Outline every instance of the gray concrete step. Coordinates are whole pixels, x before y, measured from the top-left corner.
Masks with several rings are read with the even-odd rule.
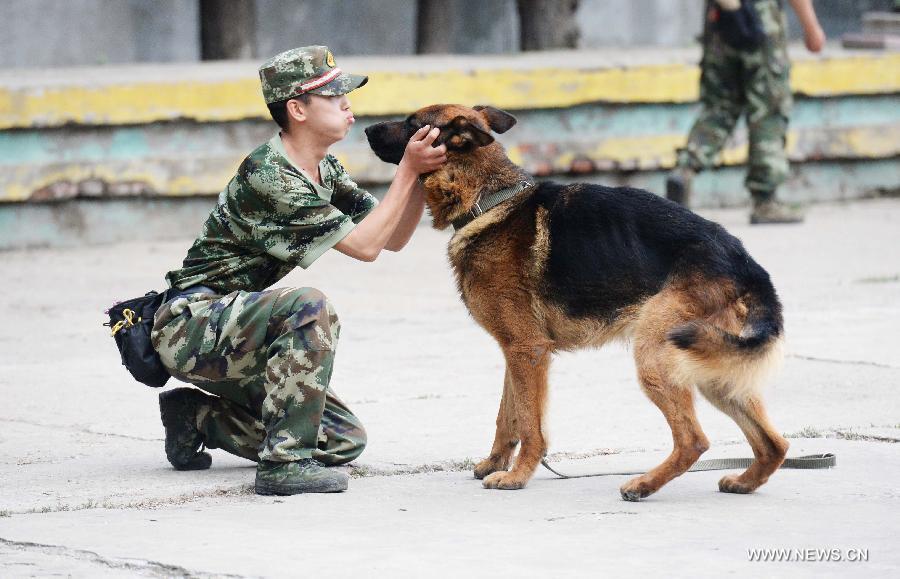
[[[874,35],[900,35],[900,12],[868,12],[863,15],[862,21],[864,33]]]

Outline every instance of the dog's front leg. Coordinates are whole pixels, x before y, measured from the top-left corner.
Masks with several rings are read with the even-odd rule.
[[[474,476],[478,479],[482,479],[486,476],[497,471],[505,471],[510,463],[515,449],[519,441],[513,389],[511,383],[511,375],[508,367],[505,374],[502,396],[496,422],[496,428],[495,437],[489,457],[478,463],[474,470]]]
[[[509,489],[523,488],[531,477],[545,452],[546,444],[542,429],[542,421],[547,389],[547,380],[551,351],[549,344],[529,344],[504,347],[509,381],[513,394],[510,398],[514,410],[518,433],[521,443],[520,451],[510,471],[497,471],[487,476],[483,482],[484,488]]]

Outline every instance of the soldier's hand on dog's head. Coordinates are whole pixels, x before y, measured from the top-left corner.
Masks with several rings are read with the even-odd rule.
[[[403,157],[400,162],[400,166],[409,170],[418,175],[437,170],[447,159],[446,154],[447,150],[445,145],[433,146],[440,133],[440,128],[425,125],[415,132],[407,144]]]

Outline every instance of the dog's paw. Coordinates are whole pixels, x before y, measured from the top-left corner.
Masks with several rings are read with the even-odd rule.
[[[528,480],[511,472],[503,471],[497,471],[487,476],[483,481],[483,487],[490,489],[514,490],[523,488],[527,484]]]
[[[638,477],[621,486],[620,491],[622,498],[627,501],[636,502],[654,493],[657,489],[651,487],[642,477]]]
[[[483,479],[487,476],[502,469],[496,462],[490,458],[487,458],[478,463],[475,467],[473,472],[476,479]]]
[[[748,494],[753,492],[756,487],[741,481],[739,475],[728,475],[719,480],[718,486],[721,493],[722,492],[740,494]]]

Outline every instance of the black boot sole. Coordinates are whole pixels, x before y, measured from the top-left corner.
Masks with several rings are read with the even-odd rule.
[[[185,463],[181,463],[173,460],[167,456],[167,458],[175,470],[181,471],[204,470],[209,469],[211,465],[211,455],[206,452],[200,452]]]
[[[270,496],[274,495],[281,496],[310,493],[331,493],[346,491],[348,487],[347,481],[318,482],[306,484],[283,484],[271,483],[256,480],[255,485],[255,491],[257,495]]]

